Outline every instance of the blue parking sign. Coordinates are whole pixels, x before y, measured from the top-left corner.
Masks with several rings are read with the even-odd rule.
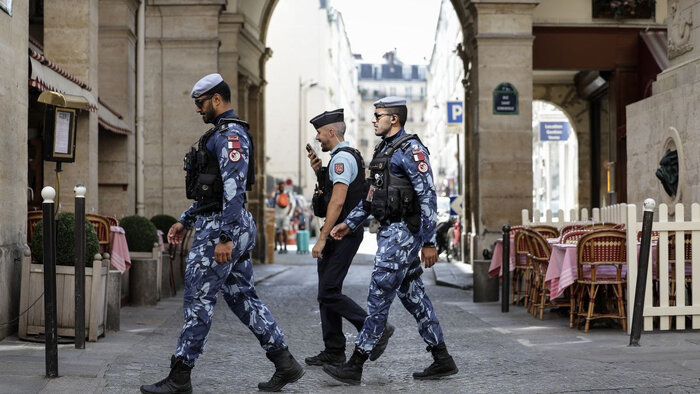
[[[451,101],[447,103],[447,124],[457,124],[463,122],[463,103],[460,101]]]

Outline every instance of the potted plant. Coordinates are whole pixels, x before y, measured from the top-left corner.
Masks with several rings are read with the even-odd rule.
[[[58,336],[75,336],[75,295],[74,291],[75,275],[74,263],[75,257],[75,236],[74,232],[75,218],[74,213],[59,213],[56,218],[56,295]],[[20,310],[29,310],[19,318],[19,331],[20,338],[27,338],[44,332],[44,320],[42,304],[44,279],[43,274],[43,221],[35,225],[31,241],[31,258],[25,258],[22,265]],[[94,341],[105,332],[107,268],[102,266],[101,258],[98,253],[99,247],[97,235],[92,225],[86,219],[85,224],[86,243],[85,260],[86,264],[85,275],[86,334],[90,341]]]
[[[129,278],[129,297],[131,305],[155,305],[160,297],[162,274],[161,254],[158,243],[157,230],[154,224],[146,218],[137,215],[123,217],[120,221],[120,226],[124,229],[129,251],[131,263]]]

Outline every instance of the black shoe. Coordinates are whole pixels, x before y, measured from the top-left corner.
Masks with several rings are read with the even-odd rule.
[[[303,376],[305,372],[303,368],[295,359],[287,349],[267,352],[266,356],[275,364],[275,371],[269,382],[262,382],[258,384],[258,389],[262,391],[273,392],[281,390],[286,384],[296,382]]]
[[[390,324],[387,324],[380,338],[373,349],[370,353],[369,358],[370,361],[374,361],[378,359],[382,355],[386,348],[388,344],[389,339],[393,334],[395,330],[394,326]]]
[[[352,385],[360,385],[361,383],[362,371],[364,362],[367,360],[368,356],[356,349],[353,353],[351,357],[347,362],[340,365],[325,364],[323,367],[323,371],[338,381]]]
[[[344,352],[332,352],[325,350],[314,356],[305,358],[305,363],[310,366],[321,366],[325,364],[343,364],[346,360],[346,356]]]
[[[169,375],[164,379],[152,385],[143,385],[139,388],[141,392],[147,394],[156,394],[177,393],[188,394],[192,393],[190,374],[192,367],[186,365],[182,359],[177,358],[173,355],[171,358],[171,370]]]
[[[434,362],[421,372],[413,372],[413,378],[419,380],[439,379],[441,377],[452,375],[457,373],[458,369],[455,364],[453,359],[449,354],[444,343],[444,342],[434,347],[428,346],[427,350],[431,352],[433,356]]]

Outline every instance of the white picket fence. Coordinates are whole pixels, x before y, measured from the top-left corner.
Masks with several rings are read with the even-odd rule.
[[[684,330],[686,326],[685,316],[692,316],[692,329],[700,329],[700,204],[695,203],[690,206],[691,213],[690,220],[685,221],[685,207],[681,204],[675,205],[675,219],[669,222],[668,205],[660,204],[656,210],[652,227],[653,232],[658,232],[658,240],[652,243],[656,245],[650,250],[643,313],[645,331],[653,331],[654,321],[657,317],[659,330],[670,330],[672,326],[677,330]],[[570,211],[567,218],[561,210],[557,212],[555,221],[551,211],[547,210],[543,221],[539,211],[535,210],[532,219],[525,208],[521,213],[521,221],[523,225],[545,224],[561,228],[565,225],[598,222],[611,222],[625,224],[627,239],[627,256],[628,262],[627,285],[627,299],[628,331],[631,330],[632,316],[638,272],[638,234],[642,229],[642,209],[633,204],[622,203],[602,208],[592,208],[590,218],[586,209]],[[676,286],[675,304],[670,293],[671,281],[668,275],[655,275],[654,272],[671,272],[669,261],[669,234],[675,234],[675,251],[670,256],[678,262],[684,262],[683,269],[676,269],[674,275]],[[685,260],[685,235],[689,233],[692,253],[690,261]],[[691,268],[689,289],[686,294],[685,264],[690,264]],[[657,291],[658,305],[654,305],[654,291]],[[654,265],[654,255],[658,261]]]

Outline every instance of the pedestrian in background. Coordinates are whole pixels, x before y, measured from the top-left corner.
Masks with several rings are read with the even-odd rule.
[[[377,346],[385,329],[391,303],[397,294],[406,309],[412,314],[418,323],[418,329],[435,361],[423,371],[413,373],[414,379],[432,379],[457,373],[458,369],[447,350],[440,325],[432,304],[426,293],[420,276],[421,270],[418,258],[419,251],[426,268],[433,266],[437,260],[436,242],[436,196],[428,150],[415,135],[409,134],[404,130],[407,114],[406,100],[396,97],[387,97],[374,102],[375,112],[372,120],[376,135],[383,138],[377,146],[370,167],[370,186],[366,197],[347,217],[344,221],[333,228],[330,235],[335,239],[341,239],[359,227],[371,212],[381,225],[377,234],[378,251],[375,258],[368,299],[368,311],[369,315],[355,341],[356,347],[350,359],[342,365],[325,365],[323,370],[337,380],[358,386],[361,382],[363,365]]]
[[[310,147],[308,155],[312,169],[317,173],[318,185],[312,201],[315,215],[325,219],[316,243],[312,250],[312,257],[317,258],[318,284],[318,297],[324,348],[319,354],[305,359],[307,365],[339,364],[346,361],[345,347],[346,339],[342,328],[343,318],[349,321],[359,332],[368,314],[356,302],[342,293],[343,282],[348,272],[351,263],[363,239],[363,230],[361,226],[338,242],[328,236],[334,225],[342,222],[348,214],[362,199],[366,191],[364,175],[365,165],[360,153],[344,140],[345,128],[343,108],[332,111],[327,111],[313,118],[310,122],[316,130],[316,139],[320,144],[322,152],[330,152],[331,159],[327,167],[322,167],[322,161]],[[385,347],[393,331],[393,327],[388,331],[383,343]],[[382,353],[378,346],[377,353]]]
[[[275,366],[275,371],[271,379],[258,385],[259,390],[276,392],[288,383],[295,382],[303,376],[304,370],[289,352],[282,331],[268,309],[258,297],[254,285],[250,253],[256,240],[256,225],[251,214],[246,208],[246,190],[250,190],[254,178],[253,145],[247,123],[239,119],[231,107],[229,87],[219,74],[210,74],[199,80],[194,86],[191,93],[197,111],[205,122],[215,125],[202,136],[185,159],[187,197],[195,200],[168,232],[168,243],[181,244],[186,229],[195,228],[194,239],[187,258],[184,297],[184,325],[179,337],[175,354],[171,358],[171,372],[166,378],[154,384],[141,386],[142,393],[192,393],[190,375],[196,360],[203,352],[211,325],[212,314],[220,290],[231,311],[251,330]]]
[[[281,253],[287,253],[287,238],[291,229],[290,222],[295,211],[295,199],[285,188],[285,181],[278,181],[277,188],[273,193],[275,215],[276,249]]]

